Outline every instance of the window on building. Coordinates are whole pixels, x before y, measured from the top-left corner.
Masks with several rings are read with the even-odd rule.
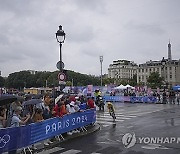
[[[170,79],[172,79],[172,75],[170,75]]]

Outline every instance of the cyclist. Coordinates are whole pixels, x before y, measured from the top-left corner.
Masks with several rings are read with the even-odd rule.
[[[115,110],[113,104],[110,102],[108,102],[107,105],[108,110],[109,110],[110,115],[111,117],[112,115],[114,122],[116,118],[115,114]]]

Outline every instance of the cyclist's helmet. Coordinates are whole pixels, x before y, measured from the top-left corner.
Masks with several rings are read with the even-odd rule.
[[[112,103],[110,102],[108,102],[107,105],[112,105]]]

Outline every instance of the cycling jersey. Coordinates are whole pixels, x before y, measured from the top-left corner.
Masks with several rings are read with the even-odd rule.
[[[109,111],[110,112],[114,112],[115,111],[114,108],[113,104],[109,102],[107,103],[107,107]]]

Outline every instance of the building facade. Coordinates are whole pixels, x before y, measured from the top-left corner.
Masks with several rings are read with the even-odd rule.
[[[108,78],[112,78],[120,80],[125,80],[132,79],[135,74],[137,74],[137,67],[139,66],[132,61],[124,60],[116,60],[118,61],[113,61],[113,64],[110,64],[108,70]]]
[[[164,78],[164,80],[168,85],[173,86],[179,84],[180,84],[180,60],[173,60],[169,61],[168,59],[165,59],[165,65],[162,64],[162,61],[149,61],[143,64],[140,64],[138,68],[137,69],[137,83],[144,83],[142,84],[147,85],[147,80],[152,72],[156,72],[159,73],[160,76]]]
[[[141,84],[147,85],[147,80],[151,74],[151,73],[156,72],[158,72],[160,76],[164,78],[164,84],[169,85],[169,87],[176,85],[180,85],[180,59],[178,60],[172,60],[171,48],[171,44],[169,40],[168,47],[168,55],[167,59],[162,58],[164,59],[157,61],[152,61],[152,60],[145,62],[147,63],[140,64],[138,65],[131,61],[125,60],[121,60],[113,61],[113,64],[110,64],[108,70],[108,78],[112,78],[119,81],[124,80],[132,79],[135,74],[137,74],[137,82],[138,84],[143,83]]]
[[[154,72],[158,72],[160,76],[164,78],[165,83],[169,85],[169,87],[180,84],[180,60],[172,60],[171,51],[171,45],[169,41],[168,46],[168,58],[166,59],[165,60],[163,56],[163,59],[159,61],[151,61],[151,60],[143,64],[140,64],[137,69],[137,83],[143,83],[145,85],[147,84],[147,80],[151,73]]]

